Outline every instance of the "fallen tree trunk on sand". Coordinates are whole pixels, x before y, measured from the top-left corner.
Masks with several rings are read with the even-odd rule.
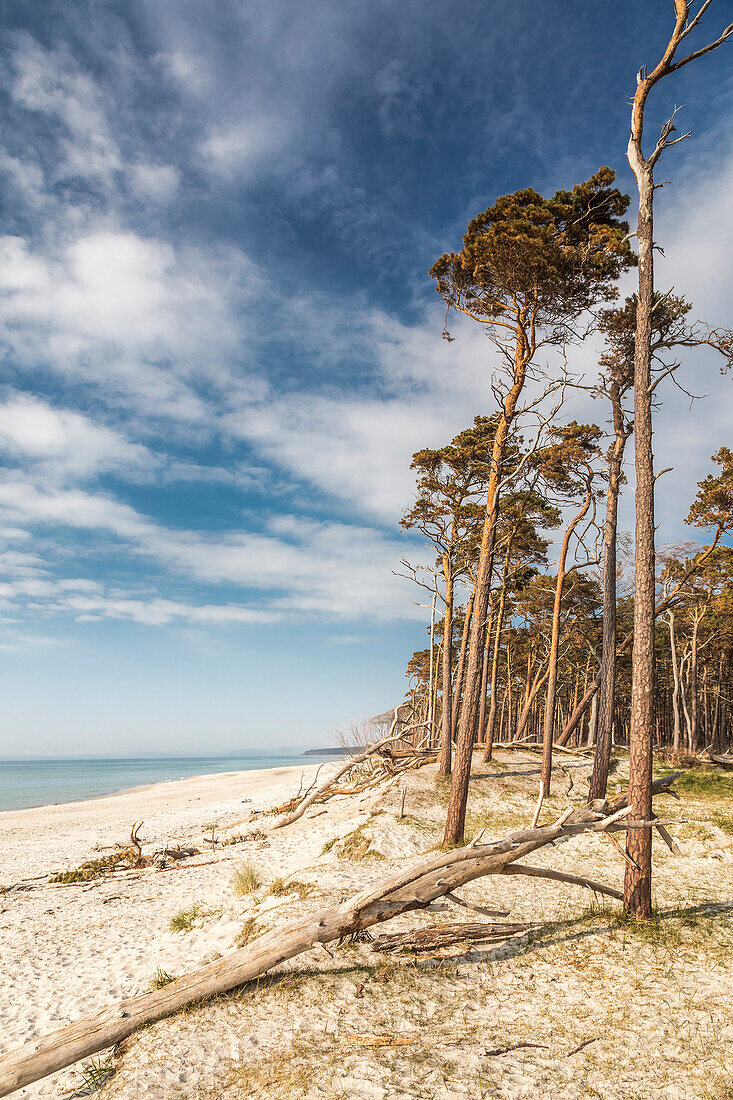
[[[306,809],[321,798],[330,788],[334,788],[341,778],[359,764],[363,763],[386,748],[390,743],[403,740],[402,736],[388,736],[376,743],[370,745],[361,753],[352,757],[340,768],[320,785],[304,796],[296,808],[291,812],[285,814],[276,820],[270,828],[278,829],[291,824],[303,816]]]
[[[436,758],[434,753],[421,753],[420,748],[427,738],[423,738],[418,746],[408,746],[403,752],[396,754],[389,747],[399,742],[406,743],[405,731],[398,735],[394,733],[398,720],[400,705],[394,709],[394,715],[389,734],[378,742],[370,744],[360,753],[349,758],[347,762],[319,786],[309,789],[292,810],[287,809],[291,803],[282,808],[286,811],[270,826],[274,830],[291,824],[303,816],[305,810],[318,801],[322,801],[338,793],[358,793],[379,782],[411,769],[421,762],[433,762]],[[370,776],[364,783],[349,791],[340,791],[337,787],[338,781],[345,775],[374,756],[381,756],[385,774],[374,777]]]
[[[573,837],[585,832],[652,826],[653,822],[621,822],[629,812],[627,792],[609,801],[597,800],[576,810],[567,810],[554,824],[517,831],[503,839],[487,843],[473,842],[466,847],[433,854],[336,906],[327,908],[268,932],[249,944],[154,991],[130,997],[5,1055],[0,1062],[0,1097],[122,1041],[142,1025],[174,1013],[190,1003],[221,994],[250,981],[316,945],[339,940],[404,913],[427,908],[433,902],[472,881],[491,874],[514,873],[538,874],[538,869],[518,869],[515,861],[563,837]],[[668,790],[679,772],[654,781],[654,794]],[[597,889],[590,881],[574,877],[575,883]]]
[[[484,922],[464,922],[437,925],[401,933],[382,935],[372,942],[372,949],[382,952],[403,951],[420,952],[438,950],[456,945],[493,943],[519,937],[541,926],[536,923],[495,924]]]

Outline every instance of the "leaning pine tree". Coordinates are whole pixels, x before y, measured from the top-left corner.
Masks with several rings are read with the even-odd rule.
[[[573,338],[575,321],[587,310],[616,297],[615,280],[635,259],[628,243],[628,225],[622,219],[630,200],[612,186],[616,175],[604,166],[590,180],[546,199],[530,188],[503,197],[469,224],[461,252],[442,255],[430,271],[448,308],[458,310],[482,324],[500,355],[500,369],[494,373],[493,386],[499,402],[496,431],[491,452],[489,480],[477,576],[463,698],[444,840],[447,845],[462,842],[471,762],[479,715],[484,647],[503,461],[511,430],[522,411],[520,403],[539,349],[551,345],[563,345]]]

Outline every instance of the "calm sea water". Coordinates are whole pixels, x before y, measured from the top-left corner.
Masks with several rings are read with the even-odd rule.
[[[230,756],[159,758],[0,760],[0,811],[75,801],[107,795],[135,786],[198,775],[288,766],[304,766],[333,758],[328,756],[274,755],[270,756]]]

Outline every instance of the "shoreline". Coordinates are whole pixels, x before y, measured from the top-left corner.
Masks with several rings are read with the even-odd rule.
[[[289,830],[272,847],[259,836],[213,851],[205,843],[207,823],[217,822],[221,838],[258,831],[258,818],[249,824],[251,812],[272,809],[295,795],[302,783],[307,787],[321,764],[313,763],[197,775],[140,785],[108,796],[0,812],[0,954],[10,965],[0,991],[0,1018],[4,1019],[0,1053],[37,1038],[87,1012],[146,989],[158,971],[176,974],[196,968],[206,959],[232,950],[252,900],[235,894],[231,879],[237,865],[260,859],[263,879],[291,874],[318,857],[333,828],[327,815]],[[147,855],[162,847],[191,846],[198,851],[180,867],[135,869],[69,884],[50,881],[50,877],[105,855],[128,840],[132,823],[143,819],[140,838]],[[18,1092],[18,1097],[71,1097],[79,1088],[78,1065]],[[187,933],[170,929],[173,917],[182,911],[202,914],[195,929]]]
[[[92,794],[85,794],[55,801],[44,801],[25,806],[0,807],[0,821],[5,815],[30,811],[38,812],[54,808],[104,800],[128,793],[139,793],[163,784],[177,783],[192,780],[212,779],[218,776],[230,776],[251,774],[290,768],[304,770],[308,768],[336,761],[339,757],[324,754],[321,760],[316,756],[304,757],[301,765],[299,757],[283,755],[282,759],[288,763],[270,763],[264,767],[240,768],[229,768],[223,771],[205,771],[159,779],[153,778],[149,782],[128,784],[109,790]],[[260,757],[241,757],[242,761],[274,761],[278,759],[275,755]],[[0,771],[3,764],[15,764],[36,763],[30,760],[0,761]],[[58,760],[38,761],[38,763],[75,763],[58,758]],[[102,758],[87,758],[79,763],[104,762]],[[202,764],[217,758],[202,758]],[[237,758],[222,757],[218,759],[230,761]],[[118,762],[118,758],[111,758],[109,763]],[[141,758],[130,758],[130,761],[139,762]],[[167,758],[150,758],[154,762]],[[181,762],[185,762],[185,758],[180,758]]]
[[[102,796],[0,812],[0,886],[23,880],[27,871],[37,878],[39,870],[55,873],[69,869],[94,856],[95,851],[126,841],[133,821],[142,819],[146,825],[143,831],[149,841],[174,843],[181,837],[201,836],[203,823],[216,819],[222,831],[249,815],[251,809],[264,810],[282,802],[297,792],[301,777],[306,785],[321,765],[313,763],[304,766],[296,765],[201,774],[140,785]]]

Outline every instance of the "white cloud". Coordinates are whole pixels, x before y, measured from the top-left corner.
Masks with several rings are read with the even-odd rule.
[[[10,521],[40,528],[89,530],[110,534],[125,545],[117,545],[117,554],[135,553],[164,568],[168,573],[193,579],[202,584],[213,584],[257,594],[257,610],[297,613],[314,612],[330,617],[349,619],[366,617],[387,620],[415,617],[406,582],[393,575],[406,546],[399,538],[390,538],[371,528],[337,523],[322,523],[298,517],[279,517],[272,525],[272,533],[233,531],[210,533],[174,530],[160,525],[112,498],[75,489],[41,488],[19,477],[0,484],[0,504]]]
[[[251,266],[236,249],[219,255],[174,249],[169,243],[131,233],[107,230],[82,235],[54,253],[33,249],[27,241],[17,237],[0,238],[0,291],[4,340],[18,362],[32,367],[41,362],[69,377],[106,389],[109,398],[116,394],[148,415],[188,419],[202,418],[205,407],[194,386],[219,378],[242,335],[229,312],[233,292],[245,293],[254,276]]]
[[[106,470],[128,470],[147,466],[153,458],[144,446],[130,443],[120,432],[94,422],[85,415],[70,409],[57,409],[36,398],[22,395],[17,395],[0,405],[0,450],[27,462],[41,464],[52,478],[84,477]]]
[[[178,620],[196,624],[224,625],[235,624],[252,624],[270,622],[276,617],[273,613],[251,608],[229,604],[225,605],[196,605],[160,598],[145,600],[123,597],[71,595],[55,602],[54,610],[71,612],[78,621],[92,621],[105,618],[131,621],[152,626],[167,625]]]
[[[200,144],[200,155],[205,166],[225,175],[251,169],[260,158],[276,149],[283,141],[282,125],[277,119],[258,118],[223,126],[217,124],[211,127],[208,133]]]
[[[9,155],[5,150],[0,149],[0,169],[9,175],[17,191],[24,201],[32,207],[42,207],[47,201],[46,183],[42,168],[32,161]]]
[[[163,202],[171,200],[178,189],[180,182],[180,172],[171,165],[139,164],[130,168],[130,183],[137,197],[144,201],[149,200],[157,202]]]
[[[424,446],[441,446],[489,408],[491,346],[481,333],[459,322],[455,328],[461,339],[449,344],[440,339],[438,311],[428,310],[420,323],[405,325],[381,311],[348,309],[354,340],[354,356],[367,351],[372,358],[372,386],[359,392],[330,385],[327,392],[270,394],[262,401],[247,400],[221,421],[221,426],[237,437],[248,440],[266,459],[347,503],[355,512],[394,523],[411,500],[415,481],[410,466],[413,453]],[[344,336],[328,311],[321,315],[315,306],[310,312],[318,332],[324,358],[331,358],[337,371],[340,359],[349,356]]]
[[[13,57],[13,79],[11,93],[16,103],[32,111],[42,112],[58,120],[64,129],[60,142],[63,154],[56,168],[58,178],[73,176],[96,177],[110,185],[114,173],[122,167],[121,155],[108,123],[108,112],[101,89],[90,76],[82,70],[66,50],[47,51],[27,33],[16,36]]]

